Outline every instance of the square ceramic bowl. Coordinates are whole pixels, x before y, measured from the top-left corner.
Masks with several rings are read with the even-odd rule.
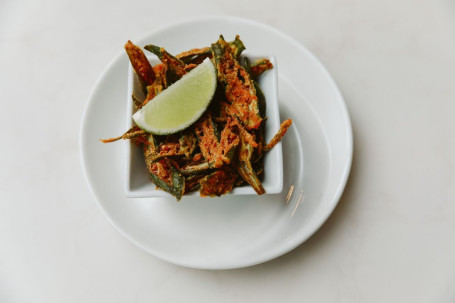
[[[127,197],[172,197],[169,193],[156,188],[155,184],[151,181],[148,171],[146,167],[142,149],[134,144],[129,140],[125,141],[126,147],[126,172],[125,193]],[[266,121],[265,134],[266,142],[270,141],[279,129],[280,121],[278,101],[277,68],[276,59],[272,56],[262,56],[245,52],[242,56],[246,56],[252,63],[261,58],[268,58],[272,63],[274,68],[267,71],[258,78],[258,82],[264,94],[266,101],[266,114],[268,118]],[[283,170],[282,147],[280,141],[273,149],[266,153],[264,160],[264,174],[262,180],[262,184],[267,194],[272,194],[281,193],[283,186]],[[127,130],[133,125],[132,115],[136,112],[131,97],[133,93],[141,100],[145,98],[140,86],[137,76],[130,65],[128,72],[127,117]],[[250,185],[243,186],[234,188],[228,195],[251,195],[256,193]],[[152,65],[160,63],[156,58],[148,57]],[[199,192],[194,192],[183,196],[199,196]]]

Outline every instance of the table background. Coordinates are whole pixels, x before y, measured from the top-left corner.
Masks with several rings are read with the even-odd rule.
[[[455,38],[455,1],[426,1],[396,0],[373,1],[354,0],[292,1],[211,1],[207,0],[179,1],[83,1],[59,0],[26,1],[0,0],[0,128],[2,141],[0,151],[0,302],[181,302],[448,302],[455,301]],[[303,44],[321,60],[339,85],[351,115],[355,141],[353,167],[346,190],[333,214],[316,234],[292,252],[265,264],[237,270],[213,271],[189,269],[166,263],[142,251],[119,234],[106,219],[96,204],[84,177],[80,161],[78,141],[82,113],[91,89],[107,64],[121,49],[127,39],[137,39],[164,25],[195,16],[225,15],[249,18],[269,24],[290,35]]]

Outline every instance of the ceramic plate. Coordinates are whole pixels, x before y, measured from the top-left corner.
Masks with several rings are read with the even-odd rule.
[[[113,60],[98,80],[88,101],[82,121],[80,143],[82,162],[89,185],[99,205],[109,220],[125,237],[155,256],[170,262],[188,267],[210,269],[225,269],[249,266],[273,259],[291,250],[306,240],[324,223],[338,202],[349,174],[352,156],[352,132],[349,118],[344,101],[335,83],[322,65],[308,50],[291,38],[270,26],[249,20],[225,17],[219,18],[214,17],[188,21],[166,27],[134,42],[141,46],[151,43],[164,46],[172,53],[196,47],[211,45],[221,33],[229,41],[238,33],[249,51],[264,53],[274,56],[277,60],[280,115],[282,120],[290,117],[295,121],[283,140],[284,181],[283,193],[258,196],[229,196],[218,198],[187,197],[178,202],[171,198],[127,198],[124,193],[125,175],[125,142],[102,144],[97,139],[121,134],[126,128],[128,58],[123,51]]]

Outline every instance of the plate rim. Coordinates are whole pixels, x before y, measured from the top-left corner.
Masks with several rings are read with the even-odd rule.
[[[353,157],[353,149],[354,145],[353,132],[351,120],[346,103],[336,82],[328,71],[318,58],[302,44],[284,32],[268,24],[254,20],[245,18],[230,16],[212,16],[188,18],[175,22],[165,24],[137,39],[142,40],[149,36],[169,29],[187,24],[199,22],[239,22],[248,23],[254,26],[261,27],[280,36],[285,39],[301,52],[306,54],[318,67],[332,87],[335,95],[339,102],[340,108],[345,120],[347,147],[346,151],[347,157],[341,178],[337,188],[330,201],[328,208],[314,225],[311,231],[294,243],[283,248],[279,252],[245,264],[240,262],[233,266],[227,265],[208,267],[191,264],[174,260],[152,250],[133,238],[110,217],[92,186],[92,182],[87,170],[84,149],[85,145],[84,140],[84,131],[89,108],[100,84],[109,72],[121,59],[123,55],[123,51],[119,51],[109,62],[98,77],[94,84],[86,101],[82,114],[79,131],[79,147],[80,159],[84,175],[89,188],[98,206],[104,215],[117,231],[127,239],[145,251],[162,260],[178,265],[191,268],[206,269],[216,270],[217,269],[231,269],[242,268],[257,265],[277,258],[291,251],[302,244],[318,231],[335,209],[346,187],[351,172]]]

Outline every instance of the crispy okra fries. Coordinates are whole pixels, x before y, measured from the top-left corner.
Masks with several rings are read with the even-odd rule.
[[[178,200],[187,193],[199,190],[201,196],[218,196],[229,193],[234,187],[249,183],[259,195],[266,193],[260,180],[264,173],[263,164],[264,154],[279,142],[292,123],[291,119],[285,120],[277,133],[269,143],[264,142],[264,133],[266,117],[266,101],[257,81],[261,74],[274,67],[268,59],[261,59],[251,64],[246,58],[240,56],[245,47],[238,35],[233,42],[226,42],[221,35],[218,40],[210,46],[192,49],[174,56],[161,47],[154,45],[147,45],[143,48],[157,56],[161,63],[154,66],[151,65],[141,48],[128,41],[125,45],[125,49],[146,97],[141,101],[133,94],[133,102],[138,110],[148,102],[153,102],[153,98],[207,58],[210,58],[216,67],[218,83],[216,92],[207,111],[197,122],[180,132],[164,136],[154,135],[134,126],[121,136],[100,141],[107,143],[123,139],[129,139],[142,148],[146,165],[152,180],[157,187],[170,193]]]

